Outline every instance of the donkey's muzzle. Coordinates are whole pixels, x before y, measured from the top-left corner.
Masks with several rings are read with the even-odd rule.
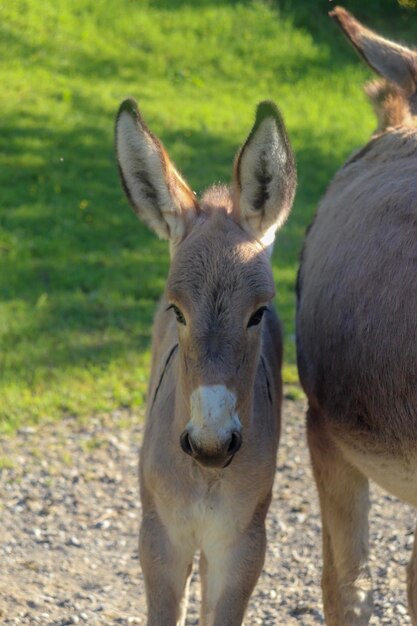
[[[183,451],[205,467],[220,468],[227,467],[231,462],[234,456],[238,451],[242,444],[242,437],[239,431],[236,430],[231,433],[227,440],[219,444],[215,449],[205,449],[197,444],[186,429],[180,437],[180,444]]]

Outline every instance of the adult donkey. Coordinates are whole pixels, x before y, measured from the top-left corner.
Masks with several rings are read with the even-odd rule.
[[[324,569],[322,584],[327,626],[361,626],[367,624],[372,612],[372,591],[368,565],[368,477],[408,503],[417,504],[417,53],[388,41],[364,27],[342,8],[336,8],[331,15],[366,62],[383,77],[366,89],[377,112],[379,128],[367,145],[351,157],[337,174],[324,196],[305,241],[298,281],[297,344],[300,377],[309,401],[307,418],[308,440],[322,512]],[[417,539],[408,569],[408,598],[413,624],[417,625]]]
[[[232,189],[217,186],[206,191],[200,203],[174,167],[160,141],[149,131],[131,98],[121,104],[116,123],[116,150],[123,186],[137,215],[160,236],[170,241],[171,263],[166,289],[155,319],[147,420],[140,461],[140,480],[143,517],[140,534],[140,557],[145,579],[149,626],[184,624],[187,587],[194,553],[199,549],[202,593],[201,623],[208,626],[236,626],[242,623],[245,609],[264,562],[265,547],[265,517],[270,503],[280,430],[282,340],[279,323],[271,304],[275,289],[268,254],[276,231],[290,212],[296,181],[294,159],[281,115],[275,105],[265,101],[258,106],[255,125],[237,157]]]

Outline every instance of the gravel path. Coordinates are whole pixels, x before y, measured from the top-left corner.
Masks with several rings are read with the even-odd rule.
[[[20,431],[16,437],[0,439],[0,564],[0,623],[5,626],[38,624],[52,626],[79,624],[114,626],[145,623],[145,607],[143,585],[137,554],[137,536],[140,514],[137,483],[137,461],[141,436],[140,417],[124,413],[117,413],[102,419],[95,418],[84,422],[69,419],[59,423]],[[286,400],[284,408],[284,426],[279,455],[273,502],[268,517],[268,551],[263,573],[252,597],[246,624],[278,625],[323,625],[320,591],[320,529],[317,499],[312,479],[304,437],[304,403]],[[404,567],[411,553],[416,512],[375,488],[372,493],[373,505],[371,514],[372,568],[374,577],[376,609],[371,624],[387,624],[401,626],[411,623],[406,610],[405,577]],[[187,625],[197,625],[199,588],[196,574],[193,581]]]

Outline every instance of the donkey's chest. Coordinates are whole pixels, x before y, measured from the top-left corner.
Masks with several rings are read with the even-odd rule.
[[[156,507],[161,520],[165,526],[173,543],[177,545],[187,545],[193,550],[200,549],[204,551],[222,550],[225,546],[230,545],[248,524],[253,514],[253,509],[247,502],[245,506],[219,486],[211,489],[204,486],[200,489],[196,489],[186,498],[179,498],[175,503],[156,498]]]

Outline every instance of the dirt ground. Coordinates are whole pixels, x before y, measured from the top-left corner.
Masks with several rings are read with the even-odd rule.
[[[141,436],[141,417],[121,412],[102,418],[81,422],[70,419],[36,428],[22,429],[14,438],[0,438],[0,623],[6,626],[27,625],[63,626],[73,624],[112,625],[146,624],[144,589],[137,552],[137,539],[140,516],[137,477],[137,467]],[[264,569],[250,603],[246,624],[314,626],[323,623],[320,586],[321,564],[319,510],[304,437],[304,402],[285,401],[284,422],[272,505],[268,517],[268,549]],[[411,623],[406,610],[405,566],[410,556],[416,515],[414,510],[373,487],[371,517],[372,567],[375,589],[375,614],[370,623],[400,626]],[[198,624],[199,577],[194,574],[187,625]]]

